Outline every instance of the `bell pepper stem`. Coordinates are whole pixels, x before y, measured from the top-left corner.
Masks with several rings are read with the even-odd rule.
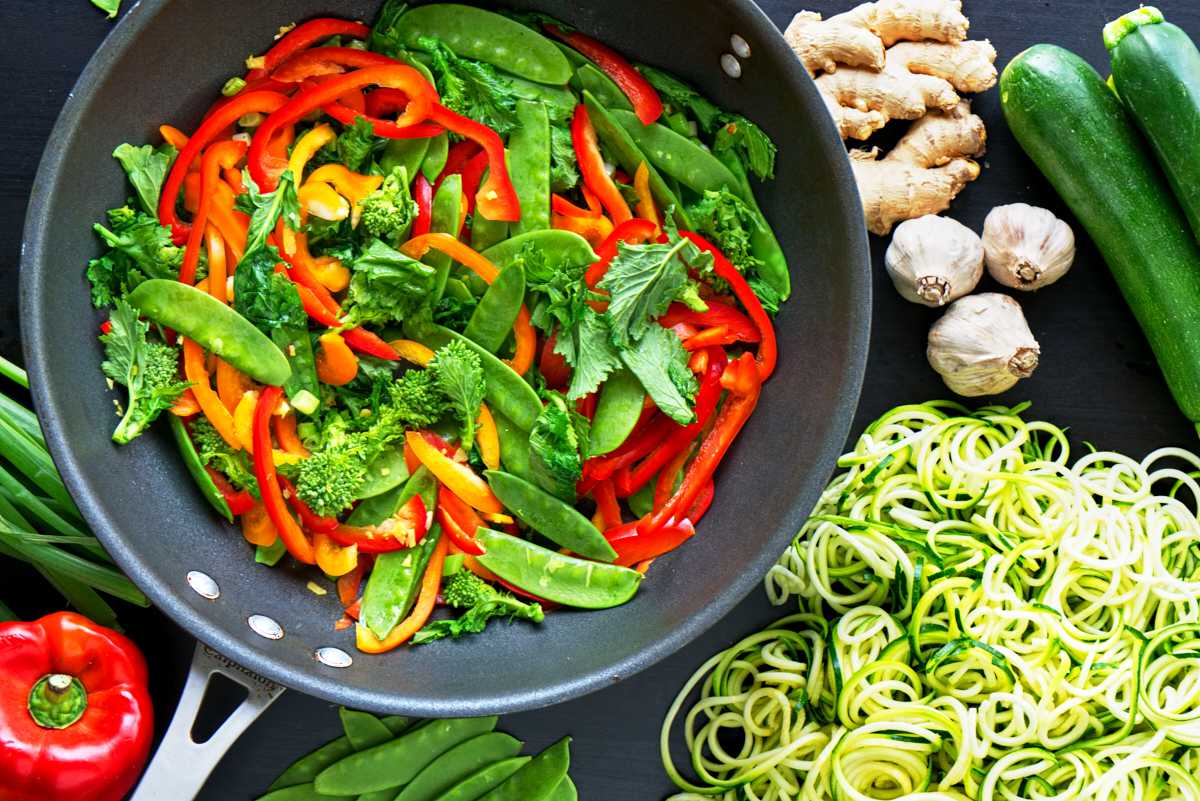
[[[55,729],[65,729],[77,722],[83,715],[88,706],[86,690],[78,679],[70,675],[57,673],[45,676],[34,685],[29,695],[28,704],[29,713],[36,724],[42,728]]]

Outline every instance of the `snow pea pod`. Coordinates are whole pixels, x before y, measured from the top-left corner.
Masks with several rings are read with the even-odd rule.
[[[601,388],[591,428],[589,456],[598,456],[611,452],[626,441],[641,415],[645,399],[645,391],[640,381],[629,370],[621,369],[610,375]]]
[[[474,801],[501,784],[533,758],[526,756],[519,756],[497,762],[464,779],[437,797],[436,801]]]
[[[545,801],[567,774],[570,760],[570,737],[565,737],[539,754],[503,783],[482,797],[481,801]]]
[[[271,334],[272,341],[286,356],[292,373],[284,385],[284,391],[292,406],[306,415],[312,415],[317,409],[320,402],[321,389],[316,370],[314,349],[307,325],[288,326],[274,329]]]
[[[290,786],[271,791],[255,800],[257,801],[355,801],[356,795],[348,795],[330,796],[316,792],[313,782]]]
[[[382,641],[408,615],[416,601],[420,584],[434,549],[441,535],[440,529],[435,525],[417,545],[411,548],[380,554],[377,558],[363,595],[361,610],[361,622]],[[384,785],[357,792],[366,792],[395,785]]]
[[[342,736],[331,741],[302,757],[292,764],[269,786],[268,792],[290,787],[307,784],[310,788],[312,782],[318,774],[326,768],[356,751],[346,736]],[[405,731],[412,723],[412,719],[402,716],[387,716],[382,719],[383,724],[387,727],[393,736],[397,736]]]
[[[418,41],[425,36],[437,38],[458,55],[491,64],[507,72],[535,82],[556,85],[566,84],[571,75],[570,65],[566,58],[550,40],[529,27],[496,13],[473,7],[456,4],[435,4],[418,7],[404,14],[397,23],[396,32],[405,46],[411,49],[422,49]]]
[[[357,499],[365,499],[375,497],[400,486],[410,477],[404,457],[402,445],[393,445],[383,450],[367,467],[367,477],[357,493]]]
[[[779,293],[782,300],[786,300],[790,295],[791,289],[790,274],[786,257],[770,224],[767,220],[756,200],[743,164],[731,150],[717,156],[738,181],[738,193],[744,199],[756,218],[758,224],[751,232],[751,253],[762,262],[758,269],[759,277]]]
[[[670,208],[674,209],[673,217],[678,225],[688,229],[692,228],[692,223],[678,195],[632,136],[611,112],[590,92],[584,90],[583,99],[598,136],[623,169],[631,175],[635,174],[639,166],[645,162],[649,175],[649,184],[653,197],[663,211]],[[629,112],[630,116],[641,125],[636,116]]]
[[[206,470],[203,462],[181,419],[173,414],[167,414],[173,435],[186,468],[209,505],[230,523],[235,522],[227,501]]]
[[[446,132],[427,140],[429,145],[420,168],[423,175],[433,184],[444,170],[448,159],[449,138]]]
[[[525,274],[523,265],[518,262],[505,267],[481,298],[463,332],[466,337],[492,353],[496,353],[508,338],[525,299]]]
[[[453,175],[446,178],[436,192],[431,205],[431,233],[448,233],[458,237],[462,212],[463,192],[461,175]],[[450,256],[436,250],[430,250],[423,260],[437,271],[433,292],[432,304],[434,308],[443,296],[453,261]]]
[[[391,730],[377,717],[369,713],[339,707],[339,717],[346,736],[355,751],[361,751],[375,746],[394,738]]]
[[[129,294],[128,301],[148,318],[191,339],[257,381],[270,386],[283,386],[292,373],[285,354],[264,334],[238,313],[206,292],[174,280],[152,279],[142,283]]]
[[[507,472],[528,480],[531,475],[530,469],[529,436],[527,431],[522,431],[505,416],[493,410],[492,415],[497,427],[500,442],[501,462]]]
[[[745,196],[745,190],[726,166],[710,152],[686,137],[656,123],[644,127],[635,114],[619,110],[611,112],[614,119],[625,129],[642,152],[646,154],[652,165],[695,192],[716,191],[727,188],[749,202]]]
[[[569,776],[564,776],[562,780],[559,784],[544,801],[577,801],[578,797],[578,793],[576,788]]]
[[[431,139],[397,139],[389,140],[380,158],[380,166],[386,175],[391,174],[396,167],[404,167],[410,183],[417,175],[428,153]]]
[[[428,470],[422,466],[417,469],[403,485],[364,500],[356,507],[347,520],[348,525],[358,527],[366,527],[379,524],[391,517],[415,495],[420,494],[428,512],[435,510],[437,481]]]
[[[475,535],[487,552],[479,558],[480,563],[507,582],[538,596],[568,606],[587,609],[606,609],[624,604],[635,595],[643,576],[635,570],[565,555],[501,532],[480,528]]]
[[[493,730],[498,719],[494,716],[482,718],[465,718],[434,721],[388,742],[346,757],[322,771],[316,778],[314,784],[319,793],[331,795],[361,794],[401,786],[408,783],[427,765],[439,756],[460,743]]]
[[[482,255],[499,268],[503,269],[517,260],[527,248],[531,247],[541,252],[548,271],[558,271],[565,268],[591,264],[600,259],[589,243],[582,237],[571,231],[552,229],[531,232],[515,236],[485,250]]]
[[[576,553],[595,559],[611,562],[616,558],[616,552],[593,524],[572,506],[520,477],[502,471],[488,470],[485,474],[493,492],[505,507],[531,528],[556,543]]]
[[[512,181],[517,192],[521,209],[521,219],[511,225],[511,232],[514,236],[532,231],[550,229],[551,216],[550,209],[550,135],[549,116],[543,103],[523,100],[517,103],[516,111],[518,126],[512,133],[509,140],[509,159]]]
[[[444,753],[430,763],[395,797],[394,801],[433,801],[461,781],[482,769],[499,761],[517,756],[523,746],[522,742],[504,733],[490,732],[466,741]]]
[[[571,84],[581,92],[588,91],[607,109],[633,111],[632,105],[616,83],[590,62],[577,69]]]
[[[479,355],[487,385],[485,396],[491,410],[502,414],[527,433],[533,426],[543,407],[541,401],[531,386],[509,366],[486,350],[460,334],[442,326],[434,326],[406,327],[410,336],[435,351],[455,339],[462,341]]]
[[[522,99],[556,107],[568,113],[572,111],[577,103],[577,99],[574,93],[565,86],[556,86],[537,83],[513,76],[505,76],[510,84],[513,94]]]

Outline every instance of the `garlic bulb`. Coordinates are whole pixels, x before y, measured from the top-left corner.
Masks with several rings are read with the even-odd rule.
[[[984,253],[981,240],[973,231],[955,220],[935,215],[926,215],[903,223],[897,227],[885,258],[885,265],[899,293],[909,301],[935,307],[942,306],[972,292],[982,277],[984,262]]]
[[[1035,290],[1055,282],[1069,270],[1075,257],[1075,239],[1072,229],[1048,210],[1020,203],[993,208],[985,220],[983,239],[987,268],[992,277],[1005,286],[1023,290]]]
[[[954,303],[929,331],[927,355],[930,364],[943,378],[947,386],[958,395],[976,397],[1001,393],[1013,387],[1020,379],[1030,377],[1038,365],[1040,346],[1034,338],[1019,305],[1009,296],[993,293],[983,293],[963,298]]]

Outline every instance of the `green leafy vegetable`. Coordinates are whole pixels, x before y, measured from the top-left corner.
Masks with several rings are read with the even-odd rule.
[[[279,261],[278,251],[273,247],[265,246],[248,253],[239,264],[234,277],[234,309],[270,337],[275,329],[288,327],[307,326],[307,317],[297,289],[285,276],[275,271],[275,266]]]
[[[245,450],[232,448],[209,421],[202,415],[198,415],[191,424],[191,437],[202,462],[207,466],[223,474],[236,489],[249,491],[258,497],[258,486],[249,457]]]
[[[572,190],[579,184],[580,178],[576,154],[570,130],[570,111],[557,106],[550,105],[546,107],[550,115],[551,188],[552,192],[563,193]]]
[[[346,318],[356,325],[368,323],[383,324],[403,321],[427,305],[436,280],[436,270],[399,252],[378,239],[373,239],[352,264],[353,275],[350,282]]]
[[[598,287],[611,293],[607,314],[610,324],[613,343],[622,349],[628,349],[652,327],[651,321],[662,315],[681,292],[687,290],[689,266],[701,272],[711,270],[712,256],[703,253],[693,244],[669,229],[671,239],[666,243],[649,243],[640,245],[618,244],[618,252]]]
[[[345,127],[338,137],[335,143],[337,161],[353,171],[362,172],[369,163],[376,145],[378,141],[374,135],[372,123],[364,117],[356,117],[353,125]]]
[[[638,69],[657,91],[664,103],[674,110],[686,112],[694,118],[703,132],[712,135],[721,123],[723,115],[722,110],[691,87],[670,74],[649,66],[639,65]]]
[[[453,340],[439,350],[429,368],[436,377],[438,386],[450,402],[461,422],[461,446],[469,453],[473,445],[477,420],[486,389],[481,361],[478,355],[460,340]]]
[[[109,19],[115,18],[119,10],[121,0],[90,0],[93,5],[101,10],[106,12]]]
[[[724,187],[721,191],[707,191],[697,204],[689,208],[689,215],[693,221],[694,229],[715,244],[728,259],[743,273],[754,273],[762,263],[752,253],[751,235],[760,227],[752,209],[737,196]]]
[[[562,395],[551,392],[546,394],[547,404],[536,420],[529,437],[530,467],[535,482],[544,490],[569,503],[576,501],[576,485],[582,477],[582,466],[587,457],[587,444],[589,440],[588,420],[572,410]]]
[[[368,49],[377,52],[396,58],[405,52],[398,26],[399,21],[408,8],[408,3],[401,0],[386,0],[379,11],[367,42]]]
[[[143,209],[148,214],[157,216],[157,208],[166,176],[177,155],[177,150],[169,144],[164,144],[157,149],[148,144],[137,147],[127,143],[119,145],[111,154],[120,163],[136,193]]]
[[[517,126],[516,104],[518,99],[509,81],[501,77],[491,65],[459,57],[452,50],[435,38],[422,36],[418,41],[421,49],[430,53],[432,57],[431,69],[441,96],[441,102],[451,110],[487,125],[503,137],[512,132]]]
[[[398,244],[406,239],[418,212],[418,207],[411,194],[407,172],[405,166],[397,166],[385,179],[381,186],[363,200],[361,206],[361,224],[372,235]]]
[[[620,351],[620,357],[624,363],[639,380],[658,408],[670,418],[682,424],[692,423],[695,418],[691,405],[699,385],[688,366],[689,356],[675,333],[658,325],[650,326],[635,348]]]
[[[587,264],[551,266],[541,249],[530,243],[525,246],[517,257],[525,271],[527,289],[536,300],[532,305],[531,322],[547,334],[557,326],[564,328],[572,328],[582,319],[591,295],[585,281]]]
[[[297,231],[301,230],[299,202],[294,177],[290,171],[285,171],[281,176],[275,190],[269,193],[261,193],[248,171],[243,174],[243,183],[247,189],[246,193],[237,196],[235,205],[237,209],[251,216],[245,250],[247,254],[256,249],[265,245],[267,238],[274,230],[281,217],[289,228]]]
[[[450,409],[449,399],[442,390],[439,379],[432,370],[410,370],[394,382],[389,389],[390,413],[406,428],[426,428],[432,426],[447,414]]]
[[[783,301],[782,297],[776,289],[771,285],[755,277],[751,277],[747,282],[759,300],[765,311],[772,315],[777,314]]]
[[[87,270],[87,276],[92,286],[92,302],[98,307],[110,305],[148,278],[177,279],[183,256],[183,249],[173,245],[168,228],[159,225],[157,218],[134,210],[129,206],[108,210],[109,228],[97,223],[93,228],[110,250],[101,257],[90,261]]]
[[[121,419],[113,434],[113,440],[119,444],[127,444],[144,432],[162,412],[168,410],[189,384],[178,380],[179,356],[177,349],[162,343],[148,342],[149,323],[139,321],[137,311],[123,300],[117,300],[110,318],[111,330],[100,338],[105,348],[106,358],[100,367],[110,380],[127,387],[127,398]]]
[[[484,631],[489,621],[495,618],[506,618],[511,621],[520,619],[540,623],[544,618],[544,612],[538,603],[524,603],[511,594],[497,590],[469,571],[462,570],[448,578],[441,591],[447,605],[453,608],[467,610],[459,618],[433,621],[421,629],[413,638],[413,644],[423,644],[447,637],[455,638]]]
[[[717,133],[713,146],[713,151],[718,154],[730,151],[734,153],[748,172],[752,173],[761,180],[768,180],[774,178],[774,168],[777,152],[777,147],[770,138],[758,125],[739,115],[726,115],[723,125]]]
[[[619,353],[611,341],[611,334],[607,319],[588,307],[575,327],[561,329],[558,333],[554,351],[563,356],[572,369],[571,381],[567,394],[568,399],[575,400],[596,391],[604,380],[622,364]]]

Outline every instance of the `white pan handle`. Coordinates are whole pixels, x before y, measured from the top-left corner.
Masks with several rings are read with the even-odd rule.
[[[192,801],[199,793],[219,761],[245,730],[283,693],[285,688],[239,666],[205,645],[198,643],[194,655],[188,678],[172,721],[155,756],[130,801]],[[248,697],[222,724],[209,740],[203,744],[195,743],[191,734],[210,679],[215,674],[220,674],[248,689]]]

